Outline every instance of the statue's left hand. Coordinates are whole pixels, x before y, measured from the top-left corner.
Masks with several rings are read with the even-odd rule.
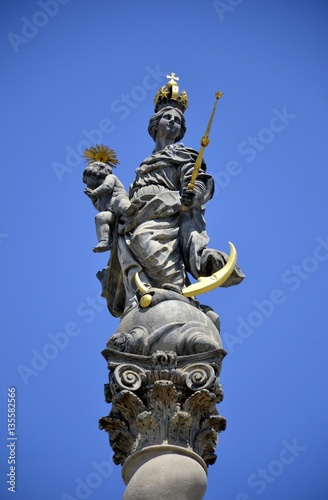
[[[195,196],[196,194],[194,190],[191,190],[186,187],[185,187],[182,192],[181,197],[181,202],[182,206],[189,208],[193,207],[195,204],[195,200],[196,202]]]

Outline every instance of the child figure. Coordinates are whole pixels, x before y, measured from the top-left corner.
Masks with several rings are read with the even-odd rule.
[[[112,174],[112,169],[118,162],[114,151],[105,146],[98,146],[97,144],[95,148],[90,148],[84,151],[84,155],[89,163],[83,173],[83,181],[87,186],[84,191],[87,196],[91,199],[94,206],[99,212],[95,217],[96,231],[98,239],[98,243],[93,249],[94,252],[103,252],[110,250],[113,238],[112,231],[115,221],[119,216],[127,217],[133,215],[136,209],[131,203],[123,185],[117,177]]]

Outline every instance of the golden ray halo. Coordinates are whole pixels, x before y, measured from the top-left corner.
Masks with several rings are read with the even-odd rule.
[[[95,144],[97,146],[88,148],[83,152],[83,156],[88,163],[99,162],[106,163],[112,167],[115,167],[119,162],[116,156],[116,152],[108,147],[109,146]]]

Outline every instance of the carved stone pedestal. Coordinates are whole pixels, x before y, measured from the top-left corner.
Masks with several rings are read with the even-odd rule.
[[[219,380],[222,360],[226,353],[222,348],[208,352],[178,357],[175,352],[156,351],[151,356],[146,356],[124,353],[111,349],[104,349],[103,354],[108,362],[109,374],[109,383],[105,385],[105,400],[112,403],[112,409],[108,416],[100,419],[100,427],[109,433],[110,443],[114,452],[113,463],[123,464],[123,479],[127,485],[124,500],[157,500],[175,499],[202,500],[206,487],[207,467],[216,461],[215,449],[218,441],[218,433],[225,429],[226,421],[218,412],[215,405],[223,399],[223,392]]]

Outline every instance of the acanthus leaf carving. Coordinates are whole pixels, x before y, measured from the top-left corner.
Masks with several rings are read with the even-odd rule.
[[[169,424],[169,440],[171,444],[175,444],[181,446],[187,447],[191,447],[190,444],[190,430],[192,422],[192,419],[189,413],[184,411],[178,411],[172,418]]]
[[[139,438],[136,444],[136,449],[141,449],[146,446],[150,446],[158,443],[158,436],[160,433],[160,424],[154,415],[149,411],[145,411],[138,415],[137,420],[137,427],[139,431]]]
[[[190,361],[187,357],[179,358],[174,352],[155,352],[152,357],[138,357],[139,364],[124,361],[126,356],[130,361],[131,355],[120,354],[122,359],[116,356],[111,365],[109,382],[105,387],[106,393],[112,394],[112,409],[108,417],[103,417],[100,421],[100,426],[110,434],[110,442],[114,450],[114,462],[123,464],[127,457],[139,450],[153,445],[170,444],[193,450],[209,465],[215,462],[215,447],[217,443],[217,433],[225,429],[225,419],[218,414],[216,404],[222,391],[219,380],[220,361],[214,356],[201,355],[201,363],[194,355]]]

